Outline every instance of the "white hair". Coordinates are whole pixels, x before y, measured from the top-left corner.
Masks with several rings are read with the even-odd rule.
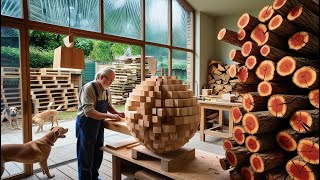
[[[115,74],[114,70],[113,70],[110,68],[104,68],[100,70],[96,73],[95,77],[96,81],[101,75],[103,75],[107,76],[111,73]]]

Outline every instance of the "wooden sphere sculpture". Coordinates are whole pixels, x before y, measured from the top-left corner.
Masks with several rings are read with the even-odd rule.
[[[133,136],[148,149],[158,154],[161,154],[179,149],[181,147],[188,142],[191,137],[193,137],[199,125],[199,106],[196,97],[194,97],[193,91],[189,89],[189,85],[182,84],[182,81],[173,76],[162,76],[158,77],[152,76],[152,77],[143,81],[130,93],[125,105],[126,118],[126,122]]]

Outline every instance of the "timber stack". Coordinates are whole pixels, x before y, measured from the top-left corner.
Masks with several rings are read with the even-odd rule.
[[[208,69],[207,84],[207,88],[209,89],[203,89],[203,91],[201,92],[210,91],[207,93],[202,93],[202,95],[221,95],[227,93],[229,93],[237,95],[237,91],[236,93],[235,88],[236,85],[239,81],[235,76],[231,77],[229,73],[230,66],[218,61],[210,60],[208,63]]]
[[[257,17],[244,13],[239,19],[237,23],[239,31],[235,32],[225,28],[221,29],[217,36],[218,40],[233,44],[239,48],[230,51],[230,59],[236,63],[231,65],[230,76],[238,78],[240,82],[235,88],[242,97],[242,107],[232,107],[231,117],[235,125],[232,136],[224,140],[223,145],[226,152],[226,157],[220,160],[221,166],[226,170],[230,169],[230,179],[301,179],[306,180],[319,179],[319,64],[319,4],[312,0],[274,0],[272,5],[263,7]]]

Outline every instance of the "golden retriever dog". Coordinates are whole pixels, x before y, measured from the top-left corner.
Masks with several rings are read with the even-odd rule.
[[[1,123],[4,122],[5,119],[9,121],[9,124],[12,131],[14,129],[12,123],[13,122],[15,122],[18,129],[23,129],[19,126],[18,119],[18,115],[19,111],[18,108],[14,107],[9,107],[11,108],[6,108],[2,111],[1,118]]]
[[[58,110],[64,105],[60,105],[57,109],[50,110],[46,110],[42,112],[35,115],[32,119],[33,123],[38,124],[39,126],[36,132],[37,134],[41,128],[41,131],[43,131],[43,127],[44,123],[50,120],[52,124],[51,128],[52,126],[53,128],[54,120],[58,126]],[[51,103],[50,102],[49,107],[53,104]]]
[[[2,176],[5,168],[4,164],[7,162],[13,161],[22,163],[31,164],[39,162],[42,172],[47,175],[48,179],[54,177],[54,175],[49,173],[49,169],[47,165],[47,160],[51,152],[51,148],[54,144],[58,138],[65,138],[68,131],[68,129],[62,127],[56,126],[51,128],[50,132],[49,132],[41,138],[33,141],[28,142],[24,144],[7,144],[1,145],[1,176]]]

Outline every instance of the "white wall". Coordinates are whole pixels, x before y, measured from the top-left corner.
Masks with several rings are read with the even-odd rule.
[[[209,16],[202,12],[196,12],[196,45],[195,52],[196,50],[195,59],[195,94],[200,96],[202,87],[207,84],[207,64],[209,60],[214,60],[221,61],[226,64],[232,64],[229,58],[229,53],[231,49],[241,49],[241,48],[225,42],[217,40],[217,35],[221,28],[225,28],[232,31],[236,32],[238,31],[237,22],[240,16],[244,13],[227,16],[220,16],[215,17]],[[259,11],[264,7],[259,7],[258,10],[247,11],[249,14],[257,18]],[[266,5],[270,5],[270,3],[266,1]]]

